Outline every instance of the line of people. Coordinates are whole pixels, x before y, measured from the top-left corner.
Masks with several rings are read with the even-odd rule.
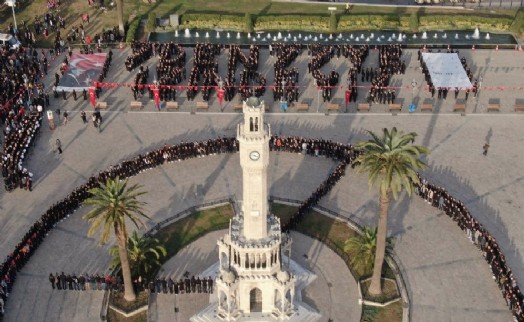
[[[329,75],[324,75],[321,71],[322,66],[326,64],[338,53],[338,58],[340,55],[340,47],[337,48],[332,45],[325,46],[316,44],[310,46],[312,58],[308,65],[308,70],[312,75],[315,80],[315,84],[322,92],[323,102],[330,101],[332,96],[332,90],[339,82],[340,74],[333,69]]]
[[[519,322],[524,322],[524,297],[517,283],[517,280],[508,266],[504,255],[496,240],[483,226],[477,219],[475,219],[466,207],[463,202],[453,197],[443,188],[429,183],[427,179],[423,178],[419,175],[420,184],[415,185],[417,194],[425,200],[429,204],[440,209],[448,215],[458,225],[461,230],[465,232],[469,240],[477,246],[490,267],[493,277],[514,317]]]
[[[388,89],[392,75],[395,74],[403,74],[405,71],[405,63],[401,60],[402,54],[402,50],[401,45],[395,44],[391,44],[389,45],[383,45],[379,47],[379,73],[372,73],[371,78],[371,86],[367,96],[367,100],[370,105],[373,103],[386,104],[394,104],[396,97],[396,90]]]
[[[275,56],[276,60],[274,64],[274,78],[273,97],[275,101],[281,101],[286,100],[290,103],[297,102],[299,97],[298,80],[299,82],[299,73],[298,68],[288,68],[302,52],[301,44],[294,44],[274,43],[269,46],[270,56]]]
[[[202,278],[194,276],[190,277],[186,274],[185,276],[177,281],[172,279],[171,277],[165,278],[167,277],[158,277],[154,280],[148,282],[148,289],[150,293],[176,294],[195,293],[213,293],[213,288],[214,282],[213,278],[209,277],[202,277]]]

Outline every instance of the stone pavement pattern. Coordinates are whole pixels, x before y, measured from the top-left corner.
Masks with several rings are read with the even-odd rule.
[[[274,133],[331,139],[343,142],[354,142],[365,137],[365,129],[377,131],[384,127],[396,126],[403,130],[419,132],[418,142],[427,145],[434,152],[428,157],[430,168],[424,174],[465,202],[470,210],[497,239],[519,281],[524,281],[524,263],[521,252],[524,238],[520,232],[524,224],[522,216],[522,176],[524,165],[520,160],[524,152],[520,141],[524,136],[523,115],[512,114],[512,103],[523,94],[517,91],[491,92],[481,92],[479,101],[471,100],[466,117],[449,114],[452,99],[444,101],[439,113],[391,116],[378,113],[366,115],[338,114],[327,116],[320,114],[270,114],[267,118]],[[125,89],[105,94],[120,104],[111,105],[111,112],[104,113],[104,131],[99,134],[91,125],[83,126],[78,113],[72,113],[71,123],[52,132],[44,125],[28,161],[28,168],[36,174],[35,190],[31,193],[21,190],[10,193],[0,192],[0,257],[4,257],[13,249],[29,226],[51,205],[95,173],[126,158],[162,145],[187,140],[197,140],[225,135],[232,136],[240,117],[231,113],[124,113],[131,94]],[[510,321],[509,314],[481,256],[450,220],[416,198],[410,203],[404,200],[392,205],[390,232],[399,239],[396,248],[413,301],[412,312],[414,317],[428,321]],[[87,209],[82,209],[54,229],[21,273],[8,303],[6,321],[61,321],[80,316],[84,306],[78,308],[74,303],[85,303],[88,313],[98,317],[97,303],[101,302],[101,293],[57,295],[57,291],[51,292],[47,276],[51,272],[105,272],[109,262],[107,247],[98,248],[96,239],[85,238],[88,227],[80,218]],[[132,182],[141,182],[150,193],[146,197],[153,224],[193,205],[230,195],[240,196],[237,159],[231,154],[166,165],[133,178]],[[305,199],[334,166],[329,160],[272,152],[271,194],[294,199]],[[321,204],[364,223],[375,221],[376,195],[368,192],[366,180],[350,172]],[[495,84],[522,85],[522,53],[483,51],[464,52],[476,73],[485,71],[484,80],[492,79]],[[407,51],[405,55],[410,60],[407,76],[395,76],[398,85],[410,85],[412,75],[422,75],[416,69],[416,51]],[[485,102],[496,95],[501,98],[502,110],[500,114],[485,114]],[[117,52],[110,74],[117,73],[120,80],[131,77],[119,67],[126,54]],[[59,157],[51,151],[57,137],[63,142],[64,154]],[[488,157],[481,156],[482,146],[489,139],[491,146]],[[78,111],[82,102],[68,101],[73,111]],[[400,97],[411,97],[411,91],[401,90]],[[314,98],[317,90],[303,94]],[[218,111],[216,103],[210,110]],[[52,104],[64,104],[61,99]],[[373,63],[371,56],[366,62]]]

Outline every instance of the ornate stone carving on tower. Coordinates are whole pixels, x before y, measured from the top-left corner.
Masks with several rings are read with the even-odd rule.
[[[316,277],[290,260],[292,240],[289,235],[281,232],[280,220],[269,212],[268,195],[269,142],[271,137],[270,125],[264,123],[264,103],[254,96],[243,103],[244,121],[237,127],[237,138],[239,142],[240,162],[243,178],[243,198],[241,210],[230,222],[229,232],[218,241],[219,258],[218,269],[213,269],[216,273],[216,303],[190,319],[194,321],[266,321],[277,320],[300,321],[316,321],[320,316],[315,312],[301,304],[295,295],[295,285],[298,277],[289,270],[292,263],[301,278],[300,282],[302,289]]]

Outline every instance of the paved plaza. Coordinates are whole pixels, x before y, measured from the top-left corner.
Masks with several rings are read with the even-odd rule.
[[[419,134],[416,143],[427,145],[432,152],[427,158],[430,167],[423,174],[463,201],[472,213],[498,241],[518,281],[524,282],[523,235],[524,219],[521,215],[524,202],[519,196],[523,191],[524,149],[522,145],[524,114],[513,113],[514,100],[524,98],[523,90],[483,90],[477,100],[470,96],[465,117],[452,112],[453,98],[435,103],[439,110],[433,113],[407,113],[405,109],[396,117],[386,112],[386,106],[373,105],[371,113],[357,114],[353,103],[349,113],[324,115],[325,108],[321,103],[317,114],[317,91],[311,85],[298,101],[311,101],[309,113],[279,113],[269,90],[263,98],[272,105],[267,118],[273,132],[282,135],[297,135],[323,138],[348,143],[366,138],[365,130],[379,131],[383,127],[395,126],[405,131],[414,131]],[[79,115],[80,108],[90,111],[87,101],[51,100],[52,106],[72,111],[71,122],[52,131],[44,124],[27,161],[27,168],[35,174],[34,191],[16,190],[11,193],[0,191],[0,255],[3,259],[14,248],[30,225],[49,207],[93,174],[124,159],[169,143],[234,135],[241,115],[233,111],[232,103],[224,104],[222,113],[216,95],[212,95],[210,110],[190,115],[191,104],[185,101],[185,92],[179,97],[180,112],[155,112],[152,100],[142,112],[127,112],[132,95],[128,87],[104,92],[101,98],[109,103],[109,110],[102,113],[105,122],[101,134],[90,124],[83,125]],[[481,254],[449,218],[417,197],[410,200],[403,197],[392,204],[389,226],[391,235],[397,239],[395,248],[410,295],[413,321],[512,321],[511,316]],[[19,275],[6,309],[6,321],[93,321],[99,318],[103,292],[61,292],[52,290],[46,277],[50,272],[81,273],[106,273],[109,265],[108,246],[98,247],[96,239],[86,237],[88,225],[80,218],[88,209],[82,208],[52,231]],[[219,155],[168,164],[135,176],[131,181],[143,184],[149,193],[143,198],[148,202],[149,227],[191,206],[228,196],[241,197],[238,155]],[[304,201],[335,166],[330,160],[280,152],[271,154],[270,195]],[[347,174],[322,201],[321,205],[363,224],[373,224],[377,219],[378,198],[374,191],[369,191],[366,177],[348,170]],[[524,53],[512,51],[461,50],[476,75],[482,74],[486,86],[523,86]],[[396,75],[391,85],[408,87],[415,77],[421,85],[423,78],[416,60],[416,50],[406,50],[404,56],[408,66],[406,75]],[[128,73],[123,67],[123,60],[130,52],[117,50],[107,81],[131,82],[136,72]],[[335,67],[341,74],[341,80],[345,81],[349,62],[335,59],[323,68],[324,74]],[[300,67],[302,83],[310,83],[311,77],[305,73],[308,54],[303,54],[292,66]],[[486,113],[489,99],[500,99],[501,113]],[[411,100],[412,91],[402,87],[397,94],[405,107]],[[273,73],[268,64],[260,64],[259,70],[267,75],[268,84],[272,84]],[[377,66],[377,55],[373,50],[363,66]],[[59,137],[65,152],[59,156],[54,151],[53,143]],[[419,100],[430,99],[429,93],[423,90],[414,94]],[[482,147],[487,140],[491,146],[488,156],[482,156]],[[337,90],[334,99],[343,105],[343,90]],[[219,67],[220,74],[225,74],[225,57],[223,53]],[[261,59],[271,61],[266,50],[262,50]],[[364,98],[363,88],[358,100]],[[157,58],[150,60],[153,67]]]

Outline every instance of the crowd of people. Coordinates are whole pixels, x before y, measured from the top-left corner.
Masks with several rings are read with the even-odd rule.
[[[379,65],[378,69],[370,73],[371,83],[370,89],[368,93],[367,100],[369,104],[375,103],[386,104],[394,104],[396,96],[396,93],[394,89],[389,88],[389,86],[392,75],[397,74],[404,74],[406,66],[403,60],[401,60],[402,54],[402,47],[398,44],[392,44],[388,45],[383,45],[379,47]]]
[[[274,65],[274,78],[273,97],[275,101],[281,100],[289,102],[290,104],[298,101],[299,93],[298,81],[299,79],[299,73],[298,68],[288,68],[295,59],[301,54],[302,50],[301,45],[295,44],[274,43],[269,47],[270,56],[275,56],[276,58]]]
[[[448,215],[452,220],[456,222],[460,229],[464,231],[471,242],[477,246],[490,267],[494,279],[501,291],[502,295],[517,321],[524,322],[524,297],[519,287],[511,269],[507,266],[506,259],[496,240],[471,214],[462,201],[459,200],[450,195],[444,188],[429,183],[428,180],[419,176],[420,184],[416,184],[416,193],[424,199],[429,204],[440,209]]]
[[[199,82],[202,76],[202,95],[204,101],[208,101],[211,93],[212,88],[216,87],[220,80],[218,73],[218,63],[217,56],[220,55],[221,46],[217,44],[205,43],[203,44],[197,44],[194,49],[194,64],[191,70],[188,82],[187,97],[188,101],[194,100],[198,92]]]
[[[315,44],[310,46],[309,49],[313,58],[311,60],[308,64],[308,70],[312,75],[315,80],[315,84],[322,92],[323,102],[330,101],[332,96],[332,91],[336,85],[338,85],[340,76],[338,72],[333,69],[328,75],[324,75],[321,71],[322,66],[326,65],[336,54],[339,58],[341,54],[341,50],[339,46],[336,47],[332,45],[327,46]]]
[[[23,162],[34,142],[41,124],[44,108],[49,105],[49,97],[43,90],[42,78],[47,71],[47,58],[44,49],[39,53],[35,49],[27,48],[12,49],[3,45],[0,49],[0,70],[2,74],[2,82],[0,82],[0,119],[4,140],[0,163],[5,189],[11,191],[18,187],[32,190],[32,174],[23,166]]]
[[[170,277],[158,277],[154,280],[149,281],[147,284],[148,289],[150,293],[178,294],[201,293],[213,293],[213,288],[214,282],[213,278],[209,277],[197,277],[193,276],[189,277],[186,273],[184,277],[178,280],[174,280]]]
[[[118,275],[91,274],[85,273],[77,275],[75,274],[65,274],[62,272],[61,274],[57,273],[56,274],[50,273],[48,278],[51,284],[52,289],[63,290],[80,290],[84,291],[95,290],[123,290],[123,279]]]

